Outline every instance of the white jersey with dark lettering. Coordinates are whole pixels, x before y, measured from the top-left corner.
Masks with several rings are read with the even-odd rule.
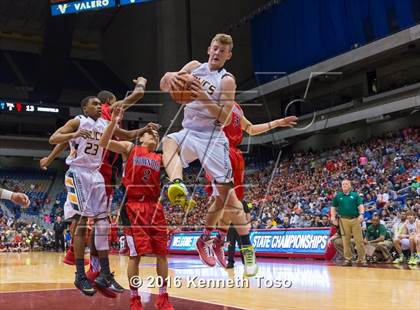
[[[201,101],[193,101],[185,106],[184,113],[184,118],[182,124],[183,128],[200,132],[213,132],[213,130],[220,131],[222,128],[220,122],[218,122],[214,116],[212,116]],[[221,82],[223,77],[230,74],[224,69],[211,71],[207,63],[204,63],[190,73],[200,81],[203,88],[213,100],[223,104],[223,102],[219,102],[221,93]]]
[[[94,170],[99,168],[102,162],[103,152],[103,148],[99,146],[99,141],[109,122],[102,118],[98,118],[96,121],[89,117],[79,115],[74,118],[80,120],[79,130],[86,130],[91,133],[90,138],[85,138],[81,137],[71,140],[70,141],[70,153],[66,160],[66,164],[72,167],[77,167]]]

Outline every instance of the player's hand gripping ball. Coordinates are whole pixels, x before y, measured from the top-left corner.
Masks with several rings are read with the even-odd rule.
[[[176,79],[176,83],[173,83],[172,86],[170,93],[171,96],[174,101],[180,104],[187,104],[195,100],[195,96],[191,90],[191,86],[195,80],[195,79],[191,74],[185,73],[181,73],[183,74],[179,74],[175,77]]]

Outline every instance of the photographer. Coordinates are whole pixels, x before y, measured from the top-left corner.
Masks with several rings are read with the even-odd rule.
[[[62,220],[60,216],[58,216],[55,223],[54,224],[53,229],[55,233],[55,248],[56,252],[58,252],[60,248],[63,253],[65,250],[64,233],[66,226],[66,225]]]

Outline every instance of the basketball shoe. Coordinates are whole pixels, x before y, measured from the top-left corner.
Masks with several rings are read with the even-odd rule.
[[[86,275],[81,276],[76,273],[76,276],[74,284],[83,294],[88,296],[92,296],[96,294],[96,291],[92,286],[86,276]]]
[[[174,310],[174,308],[171,303],[170,305],[169,298],[169,297],[167,293],[163,293],[165,294],[159,294],[155,303],[155,305],[156,309],[161,310]]]
[[[187,199],[188,194],[188,190],[186,186],[182,180],[178,179],[175,179],[168,187],[168,193],[167,191],[169,201],[174,204],[181,205],[183,205]]]
[[[117,293],[122,293],[124,292],[124,288],[116,281],[114,277],[114,273],[104,274],[106,273],[102,272],[96,277],[95,282],[96,286],[103,289],[110,289],[113,291]]]
[[[130,298],[130,310],[143,310],[143,309],[140,296],[134,296]]]
[[[98,272],[94,272],[90,269],[86,272],[86,276],[89,281],[93,287],[97,289],[103,296],[110,298],[116,298],[117,296],[117,294],[110,289],[108,288],[102,288],[100,287],[95,284],[95,280],[98,276],[100,274],[99,270]]]
[[[196,202],[189,197],[189,192],[185,184],[182,180],[178,179],[176,179],[170,184],[169,185],[167,189],[167,194],[169,201],[173,204],[181,206],[185,211],[187,211],[195,207],[196,203]]]
[[[221,239],[219,234],[213,239],[212,246],[212,250],[214,254],[214,256],[217,262],[221,267],[226,268],[227,266],[227,264],[224,249],[224,240]]]
[[[416,264],[420,261],[419,260],[416,254],[412,254],[408,262],[409,265],[418,265]]]
[[[256,262],[256,258],[254,249],[252,245],[251,245],[241,248],[240,251],[242,252],[244,259],[244,276],[247,277],[254,277],[258,272],[258,266]]]
[[[197,240],[196,245],[199,255],[200,259],[203,263],[204,264],[213,267],[216,265],[216,261],[214,257],[213,248],[212,243],[213,245],[213,239],[207,238],[203,237],[205,236],[199,236],[201,237]]]

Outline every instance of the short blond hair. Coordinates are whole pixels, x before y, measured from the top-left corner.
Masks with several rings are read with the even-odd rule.
[[[229,46],[232,51],[233,47],[233,40],[231,36],[227,34],[221,33],[217,33],[214,38],[212,40],[212,44],[215,40],[216,41],[224,45],[229,45]]]

